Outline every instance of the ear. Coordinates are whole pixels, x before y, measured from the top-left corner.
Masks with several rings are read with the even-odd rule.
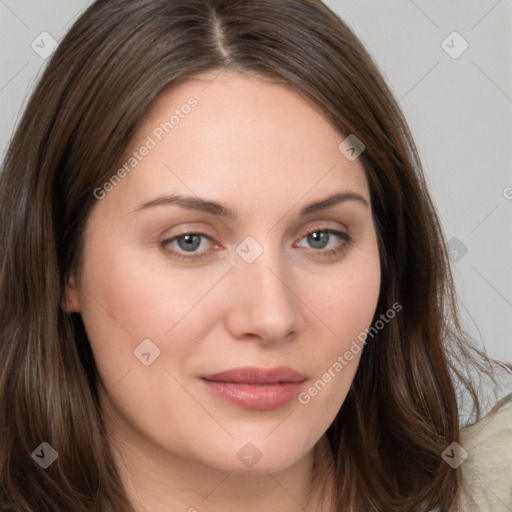
[[[80,302],[76,280],[74,273],[68,277],[66,282],[65,291],[65,297],[64,302],[62,306],[66,313],[80,312]]]

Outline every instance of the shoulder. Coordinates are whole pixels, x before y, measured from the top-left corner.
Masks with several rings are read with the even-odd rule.
[[[465,458],[461,466],[463,482],[463,486],[459,502],[450,512],[510,512],[512,508],[512,394],[509,394],[496,405],[491,412],[472,425],[462,428],[460,433],[461,453],[461,460]]]

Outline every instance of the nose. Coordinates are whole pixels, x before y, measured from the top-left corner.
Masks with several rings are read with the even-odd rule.
[[[277,250],[271,252],[267,248],[253,263],[248,263],[240,257],[236,256],[234,269],[230,272],[230,294],[226,320],[227,328],[235,339],[256,340],[264,344],[287,343],[302,328],[303,322],[300,306],[301,302],[294,290],[293,268],[289,264],[285,265]]]

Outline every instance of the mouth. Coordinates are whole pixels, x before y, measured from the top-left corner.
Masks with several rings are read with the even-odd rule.
[[[225,371],[202,377],[202,381],[212,393],[224,400],[246,409],[259,410],[274,410],[292,401],[300,392],[307,377],[293,369],[286,367],[267,369],[252,367],[244,367]]]

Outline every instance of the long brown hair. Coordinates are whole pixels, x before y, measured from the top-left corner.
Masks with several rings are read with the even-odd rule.
[[[473,346],[460,326],[454,289],[441,228],[428,192],[416,148],[400,109],[370,56],[346,24],[318,0],[112,0],[94,2],[77,21],[54,53],[29,103],[9,147],[0,177],[0,235],[2,256],[0,271],[0,435],[0,504],[18,511],[132,511],[114,464],[99,410],[95,365],[80,315],[65,313],[63,306],[65,280],[80,262],[82,234],[95,199],[93,191],[111,177],[154,98],[165,88],[202,72],[227,69],[274,78],[311,97],[341,134],[353,134],[365,144],[361,159],[367,176],[378,234],[383,283],[375,317],[379,318],[396,302],[404,309],[366,344],[353,385],[327,435],[334,456],[336,476],[336,510],[387,511],[422,511],[437,507],[446,510],[453,504],[460,486],[460,469],[454,470],[440,457],[444,449],[459,437],[456,383],[466,385],[479,407],[473,389],[460,368],[466,363],[480,366],[491,362]],[[45,470],[31,460],[32,451],[46,441],[58,452],[58,461]]]

